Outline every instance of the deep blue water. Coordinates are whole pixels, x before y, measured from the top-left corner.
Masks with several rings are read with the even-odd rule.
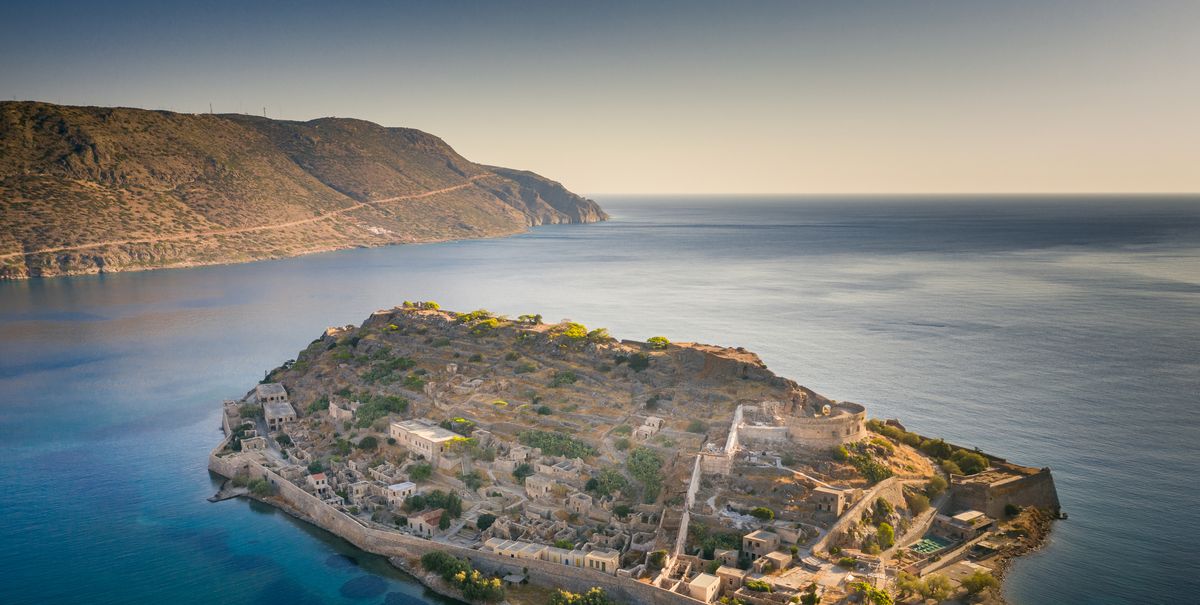
[[[1017,564],[1006,587],[1015,604],[1193,602],[1200,589],[1200,467],[1200,199],[980,198],[806,199],[713,197],[600,199],[615,219],[600,225],[544,227],[514,238],[350,251],[234,266],[0,283],[0,603],[381,603],[385,595],[356,600],[341,596],[344,583],[367,574],[381,574],[393,603],[437,602],[381,561],[279,513],[240,501],[208,504],[215,485],[205,470],[206,453],[218,440],[218,401],[247,391],[267,369],[293,356],[328,325],[358,324],[372,311],[412,299],[436,299],[446,307],[566,317],[634,339],[653,335],[746,347],[759,353],[773,369],[832,397],[864,402],[876,417],[900,417],[912,429],[1053,470],[1069,520],[1057,524],[1049,546]]]

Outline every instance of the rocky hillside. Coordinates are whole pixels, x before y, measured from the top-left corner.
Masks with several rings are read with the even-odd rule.
[[[243,115],[184,114],[123,108],[75,107],[33,102],[0,102],[0,279],[227,263],[281,257],[343,248],[509,235],[539,224],[596,222],[608,218],[599,206],[534,173],[471,163],[436,136],[414,129],[384,127],[362,120],[327,118],[298,123]]]

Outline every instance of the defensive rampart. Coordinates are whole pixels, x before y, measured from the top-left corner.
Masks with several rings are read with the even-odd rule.
[[[209,455],[209,467],[212,472],[230,478],[240,474],[264,479],[277,488],[277,497],[303,519],[345,539],[364,551],[386,556],[415,557],[434,550],[444,551],[469,560],[475,568],[492,574],[523,573],[535,584],[556,587],[578,592],[597,586],[602,588],[617,600],[654,605],[696,605],[700,602],[685,595],[666,591],[632,579],[612,576],[584,568],[577,568],[541,560],[511,559],[494,553],[431,541],[399,533],[370,528],[341,511],[325,503],[246,455],[217,456],[220,447]]]

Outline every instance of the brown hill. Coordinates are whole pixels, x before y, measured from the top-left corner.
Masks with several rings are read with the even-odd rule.
[[[608,218],[597,205],[534,173],[480,165],[466,160],[439,138],[415,129],[384,127],[362,120],[326,118],[304,122],[282,121],[243,115],[184,114],[124,108],[75,107],[33,102],[0,102],[0,279],[238,262],[343,248],[509,235],[538,224],[596,222]]]

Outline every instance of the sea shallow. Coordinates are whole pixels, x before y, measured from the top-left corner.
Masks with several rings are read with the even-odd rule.
[[[1069,521],[1057,523],[1048,546],[1017,564],[1005,589],[1013,603],[1158,603],[1200,592],[1200,515],[1192,477],[1200,465],[1195,436],[1200,417],[1200,200],[1193,198],[625,198],[599,199],[615,220],[597,225],[543,227],[513,238],[347,251],[240,265],[0,283],[0,525],[0,591],[4,602],[197,603],[439,602],[435,597],[378,558],[271,509],[239,500],[208,504],[215,485],[204,468],[207,451],[218,439],[218,401],[246,392],[268,369],[293,356],[328,325],[359,324],[371,311],[411,299],[436,299],[446,307],[566,317],[631,338],[654,336],[749,347],[777,371],[832,397],[863,402],[876,417],[900,417],[911,429],[981,448],[1021,463],[1052,466]],[[388,594],[356,598],[342,589],[366,575],[379,575]]]

